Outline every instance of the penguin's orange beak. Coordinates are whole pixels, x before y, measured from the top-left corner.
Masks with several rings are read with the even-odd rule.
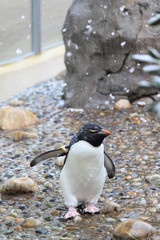
[[[104,129],[100,129],[102,130],[98,133],[101,134],[108,136],[112,134],[108,131]]]

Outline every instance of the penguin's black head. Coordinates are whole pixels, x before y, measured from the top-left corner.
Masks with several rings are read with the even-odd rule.
[[[76,141],[82,140],[86,141],[95,147],[96,147],[100,146],[106,136],[110,135],[110,132],[106,131],[108,130],[102,129],[99,125],[95,124],[89,123],[79,129],[79,130],[75,135],[71,144],[75,143],[73,141],[78,142]]]

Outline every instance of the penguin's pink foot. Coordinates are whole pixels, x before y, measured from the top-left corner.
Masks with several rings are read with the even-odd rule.
[[[80,216],[80,215],[75,208],[76,207],[69,207],[67,214],[65,216],[66,219],[72,218],[76,216]]]
[[[88,204],[84,210],[84,212],[93,213],[97,213],[101,211],[92,204]]]

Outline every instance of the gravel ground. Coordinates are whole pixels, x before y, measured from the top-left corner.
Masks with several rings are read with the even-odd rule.
[[[45,239],[49,240],[68,239],[114,239],[113,234],[116,225],[120,222],[130,218],[139,218],[144,220],[156,228],[156,234],[148,239],[155,240],[160,239],[160,195],[159,191],[160,179],[155,180],[156,176],[160,174],[160,152],[158,151],[160,142],[159,134],[160,130],[160,124],[155,115],[147,113],[143,108],[138,108],[134,107],[130,110],[124,111],[116,111],[96,109],[86,110],[67,109],[63,106],[64,102],[61,99],[63,92],[64,81],[53,79],[34,86],[13,97],[6,102],[0,103],[0,107],[7,105],[13,100],[23,100],[24,104],[21,107],[34,113],[40,118],[40,124],[29,128],[27,131],[37,133],[39,137],[38,139],[31,139],[15,142],[10,138],[6,138],[4,131],[0,130],[0,181],[1,185],[8,179],[12,177],[30,177],[37,182],[40,189],[37,193],[33,194],[13,195],[1,195],[0,204],[0,239],[12,239],[16,240],[21,239]],[[116,164],[116,177],[113,179],[107,179],[100,199],[96,206],[103,210],[104,203],[108,200],[118,203],[122,208],[122,212],[118,213],[114,212],[109,214],[102,213],[94,215],[86,214],[82,216],[82,221],[76,223],[74,220],[65,221],[64,216],[66,209],[60,193],[59,182],[59,176],[61,169],[55,163],[54,159],[49,160],[38,165],[32,168],[29,165],[31,160],[40,153],[52,149],[54,149],[68,143],[73,135],[79,128],[79,127],[88,122],[98,123],[112,133],[104,142],[107,152]],[[31,217],[37,220],[38,227],[27,228],[22,225],[22,221]]]

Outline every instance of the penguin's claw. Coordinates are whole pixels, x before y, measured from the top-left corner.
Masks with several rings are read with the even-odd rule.
[[[80,215],[75,208],[76,207],[69,207],[69,209],[66,215],[65,216],[66,219],[72,218],[76,216],[80,216]]]
[[[101,211],[92,204],[89,204],[89,206],[88,204],[84,210],[84,212],[93,213],[97,213]]]

